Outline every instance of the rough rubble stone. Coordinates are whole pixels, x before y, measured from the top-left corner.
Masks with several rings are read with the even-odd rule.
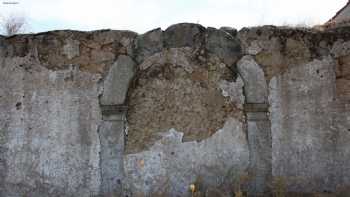
[[[241,48],[239,43],[237,39],[228,33],[224,31],[215,29],[216,28],[207,28],[206,48],[209,53],[212,53],[216,55],[226,64],[230,67],[234,65],[233,64],[237,62],[241,54]]]
[[[231,82],[229,81],[223,80],[220,82],[219,83],[219,87],[222,91],[222,95],[225,97],[229,97],[231,102],[235,103],[238,109],[243,109],[243,105],[245,101],[245,97],[243,93],[244,82],[240,76],[238,76],[235,82]]]
[[[136,59],[138,63],[142,63],[145,58],[150,56],[156,53],[161,51],[163,47],[163,31],[159,28],[157,28],[146,33],[138,36],[135,42],[136,58]]]
[[[247,53],[250,55],[256,55],[258,54],[263,50],[261,46],[260,46],[261,44],[256,40],[252,42],[251,42],[250,46],[247,49]]]
[[[331,54],[335,56],[334,57],[338,58],[344,56],[346,56],[350,54],[350,42],[348,41],[349,42],[345,42],[342,40],[337,40],[339,41],[335,42],[331,50]]]
[[[336,73],[336,93],[338,98],[345,101],[348,101],[350,97],[350,88],[349,90],[350,84],[350,63],[349,58],[350,60],[350,54],[348,54],[348,55],[337,58]]]
[[[0,35],[0,57],[5,57],[5,51],[6,53],[5,48],[6,48],[5,43],[5,37],[4,37]],[[4,59],[2,58],[1,58],[2,60]]]
[[[214,134],[218,129],[222,127],[226,118],[231,117],[242,119],[242,98],[241,81],[237,86],[227,87],[233,80],[233,72],[223,63],[214,57],[201,64],[195,61],[193,49],[187,48],[175,48],[163,51],[148,58],[139,66],[139,70],[137,74],[137,80],[131,90],[128,98],[129,104],[128,118],[129,127],[128,140],[126,146],[126,152],[131,153],[139,152],[148,148],[159,138],[158,134],[173,128],[185,132],[184,140],[188,141],[205,139]],[[230,93],[229,91],[237,90],[237,92]]]
[[[164,46],[168,48],[172,48],[191,47],[199,47],[204,43],[205,39],[205,34],[206,28],[198,24],[186,23],[179,23],[181,24],[176,24],[169,27],[165,30],[164,35]]]
[[[99,31],[86,32],[72,31],[54,31],[31,35],[18,35],[4,39],[4,47],[1,49],[5,57],[18,57],[31,56],[42,65],[52,70],[66,69],[71,65],[79,66],[80,70],[89,72],[102,74],[115,62],[115,58],[120,54],[132,56],[133,54],[133,40],[137,37],[135,33],[127,31],[120,31],[103,30]]]
[[[303,30],[295,28],[280,28],[272,26],[262,26],[264,27],[249,28],[251,29],[245,28],[238,33],[238,37],[241,43],[243,52],[245,54],[256,55],[255,59],[259,65],[261,65],[264,70],[266,78],[269,81],[274,76],[283,72],[290,67],[297,66],[308,62],[315,58],[328,55],[329,51],[328,46],[320,47],[319,44],[326,39],[333,40],[325,32],[324,36],[320,31],[317,35],[311,30]]]
[[[108,73],[104,82],[103,89],[103,93],[101,99],[101,105],[120,105],[124,104],[129,86],[130,83],[134,75],[135,71],[135,64],[133,60],[129,57],[121,54],[113,65]]]
[[[225,27],[220,27],[220,30],[224,31],[230,34],[231,36],[236,37],[237,33],[237,29],[236,29],[232,27],[231,27],[223,26]]]
[[[80,42],[76,40],[67,39],[66,42],[66,43],[63,47],[63,54],[67,56],[68,59],[73,59],[75,57],[80,55],[79,46],[80,48]]]

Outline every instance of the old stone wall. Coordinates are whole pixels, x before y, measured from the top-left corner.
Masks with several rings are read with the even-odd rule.
[[[347,44],[349,37],[347,28],[340,28],[326,32],[320,32],[309,30],[295,30],[270,27],[245,29],[240,32],[241,41],[246,54],[253,55],[256,63],[260,65],[264,71],[268,86],[269,119],[271,126],[272,177],[284,182],[289,191],[304,192],[333,192],[349,185],[348,173],[349,159],[349,147],[344,142],[349,139],[349,110],[350,98],[347,93],[350,86],[346,72],[347,66],[343,66],[342,59],[349,55]]]
[[[182,23],[170,27],[165,30],[156,29],[141,35],[132,32],[105,30],[89,32],[65,31],[55,31],[32,35],[19,35],[0,38],[0,196],[18,197],[23,196],[97,196],[231,196],[240,189],[251,195],[267,195],[275,190],[276,185],[285,185],[285,190],[298,193],[333,192],[350,186],[350,82],[350,29],[345,27],[322,32],[309,29],[292,29],[269,26],[242,29],[239,33],[230,28],[205,28],[197,24]],[[192,183],[196,187],[193,195],[190,189]]]

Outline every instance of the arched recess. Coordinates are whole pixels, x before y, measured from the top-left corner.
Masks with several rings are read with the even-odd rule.
[[[248,55],[241,58],[241,59],[237,64],[237,69],[244,82],[244,91],[245,99],[244,110],[246,114],[246,120],[248,136],[250,159],[249,164],[250,162],[249,172],[252,178],[249,189],[252,195],[256,195],[268,192],[272,178],[272,149],[271,128],[271,124],[268,115],[268,110],[269,106],[268,101],[268,88],[263,69],[257,64],[252,56]]]
[[[109,71],[103,82],[103,93],[100,99],[103,116],[103,122],[100,127],[101,155],[101,193],[119,195],[128,183],[132,183],[133,191],[148,194],[152,192],[151,188],[156,188],[164,181],[171,181],[170,188],[163,187],[164,191],[175,195],[188,193],[186,186],[193,182],[198,174],[204,176],[206,183],[214,187],[216,178],[224,178],[231,167],[235,173],[248,167],[249,155],[247,138],[243,128],[244,117],[243,110],[244,97],[242,92],[243,82],[241,78],[236,80],[230,66],[237,61],[241,53],[239,44],[235,38],[225,32],[211,28],[206,29],[192,24],[182,24],[170,28],[164,32],[158,29],[137,37],[135,57],[120,55]],[[158,134],[169,137],[172,147],[148,151],[160,142]],[[129,130],[127,143],[124,142],[126,127],[125,117],[127,107],[128,111]],[[158,132],[146,133],[142,141],[136,141],[139,137],[135,131],[143,132],[147,129]],[[165,97],[170,101],[162,103],[171,104],[162,110],[159,100]],[[169,93],[182,94],[175,96],[164,94],[159,89]],[[129,84],[134,76],[139,84]],[[159,156],[158,151],[162,157],[162,162],[157,163]],[[143,180],[142,173],[146,175],[147,181]],[[172,179],[168,177],[183,177],[180,179]],[[138,63],[137,69],[144,69],[140,72],[135,72]],[[141,124],[146,119],[150,124]],[[148,185],[150,180],[154,180],[154,184]],[[196,153],[189,157],[191,150]],[[170,88],[176,91],[165,91]],[[167,118],[161,121],[156,118]],[[128,107],[124,106],[127,99]],[[158,173],[166,172],[164,176]],[[171,129],[178,129],[178,133]],[[177,169],[183,169],[180,173]],[[170,113],[163,113],[164,110]],[[152,83],[156,84],[153,88]]]
[[[103,119],[99,128],[100,148],[100,167],[101,179],[100,194],[106,196],[122,196],[123,164],[124,145],[126,126],[126,117],[127,107],[125,104],[127,92],[131,81],[135,74],[136,64],[131,57],[124,55],[120,55],[110,69],[103,82],[103,88],[100,100],[100,105]]]
[[[224,179],[230,171],[240,174],[244,170],[248,168],[249,155],[246,134],[243,129],[244,116],[243,109],[244,98],[242,89],[244,84],[240,78],[234,81],[234,72],[215,55],[207,54],[200,57],[193,48],[188,47],[165,49],[149,57],[139,65],[135,83],[131,88],[128,95],[128,126],[129,130],[124,159],[125,181],[128,191],[142,194],[141,196],[151,195],[160,192],[166,196],[188,196],[187,186],[199,179],[208,187],[217,188],[221,186],[217,180]],[[145,185],[148,181],[152,184]]]

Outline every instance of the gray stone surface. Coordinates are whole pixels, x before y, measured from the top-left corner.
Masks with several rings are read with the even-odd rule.
[[[230,34],[224,31],[215,29],[216,28],[207,28],[206,47],[207,51],[216,55],[224,62],[227,66],[232,67],[234,63],[236,63],[241,55],[241,47],[237,39]]]
[[[350,136],[350,100],[342,101],[338,100],[333,106],[333,111],[332,115],[334,119],[333,129],[336,133],[336,138],[335,153],[335,159],[337,162],[333,169],[336,171],[336,175],[337,179],[336,182],[343,187],[350,185],[350,150],[349,146]]]
[[[266,112],[248,112],[247,117],[247,125],[249,146],[250,156],[250,167],[249,173],[252,178],[250,185],[249,193],[255,195],[261,195],[269,191],[272,183],[272,165],[271,132],[271,128],[269,119]]]
[[[168,48],[192,47],[197,47],[197,48],[201,47],[201,44],[204,43],[205,39],[205,34],[206,28],[198,24],[186,23],[179,23],[181,24],[176,24],[169,27],[165,30],[164,35],[164,46]]]
[[[350,41],[345,42],[344,40],[337,40],[333,45],[330,52],[331,52],[332,55],[337,58],[344,56],[349,55],[350,51]]]
[[[257,64],[252,56],[244,56],[237,64],[237,68],[239,73],[243,79],[245,85],[244,86],[244,90],[247,104],[248,103],[266,103],[267,101],[267,83],[265,79],[264,72],[261,67]]]
[[[121,196],[122,191],[130,196],[190,196],[189,185],[195,183],[197,190],[194,196],[207,195],[232,196],[241,175],[248,173],[249,183],[241,185],[243,189],[248,189],[250,194],[260,194],[269,187],[276,189],[270,180],[284,180],[289,191],[302,192],[330,192],[350,186],[350,43],[349,28],[339,28],[321,32],[310,29],[284,28],[269,26],[242,29],[236,36],[230,29],[205,28],[197,24],[182,23],[174,25],[164,31],[156,29],[141,35],[127,31],[102,30],[89,32],[71,31],[57,31],[0,38],[0,196],[9,197],[32,196],[36,197],[111,196]],[[235,65],[241,54],[248,54]],[[125,124],[126,112],[129,125]]]
[[[251,43],[249,47],[248,45],[247,52],[250,55],[255,55],[259,54],[262,50],[263,47],[259,46],[263,43],[261,43],[256,40],[255,40],[252,42]]]
[[[233,28],[234,27],[222,26],[224,27],[220,27],[220,30],[224,31],[228,33],[234,37],[237,35],[237,29]]]
[[[101,145],[100,159],[101,177],[101,195],[106,196],[121,196],[122,189],[123,175],[123,161],[124,145],[124,141],[125,121],[121,120],[114,120],[110,121],[103,121],[103,122],[99,129],[99,133]]]
[[[247,103],[245,104],[244,105],[244,111],[247,112],[268,112],[269,104],[267,103]],[[252,117],[256,116],[256,113],[251,113]],[[260,114],[257,115],[260,116]],[[249,117],[248,118],[249,120]]]
[[[247,128],[250,156],[249,174],[251,178],[249,186],[249,195],[262,195],[268,191],[272,183],[272,173],[271,136],[270,121],[268,120],[267,109],[268,105],[266,105],[268,96],[266,80],[262,68],[257,64],[252,56],[246,55],[237,64],[237,68],[238,72],[244,81],[244,90],[246,101],[244,108],[247,118]]]
[[[1,176],[0,187],[0,196],[12,197],[33,196],[77,196],[87,197],[99,194],[100,178],[100,171],[99,160],[100,144],[97,130],[101,120],[98,98],[98,89],[97,82],[101,76],[82,72],[73,66],[68,70],[52,71],[38,64],[31,57],[5,58],[0,67],[0,171]]]
[[[127,185],[125,187],[125,192],[132,196],[191,196],[189,189],[190,184],[194,183],[199,179],[203,180],[202,184],[208,187],[218,187],[223,184],[224,179],[230,170],[238,174],[243,173],[248,167],[249,153],[247,140],[242,123],[230,117],[226,122],[224,127],[218,131],[211,137],[201,142],[182,142],[183,133],[177,131],[172,129],[162,134],[162,139],[156,142],[148,151],[132,154],[125,155],[124,160],[124,166]]]
[[[124,104],[129,86],[130,83],[134,75],[135,71],[135,64],[133,60],[129,57],[124,55],[120,55],[117,60],[112,66],[105,79],[103,87],[103,93],[101,99],[101,105],[119,105]]]
[[[150,56],[156,53],[161,51],[163,47],[163,31],[159,28],[146,32],[147,33],[138,36],[136,39],[135,44],[136,56],[136,60],[138,63],[142,63],[145,58]]]

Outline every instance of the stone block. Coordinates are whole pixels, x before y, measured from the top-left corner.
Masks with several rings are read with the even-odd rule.
[[[237,68],[239,73],[243,79],[244,83],[244,90],[247,104],[248,103],[267,103],[267,83],[265,78],[263,69],[257,64],[252,56],[244,56],[237,64]]]
[[[242,174],[247,170],[249,157],[248,144],[245,133],[243,130],[242,123],[234,119],[230,118],[226,122],[224,127],[218,131],[211,137],[200,142],[193,141],[191,142],[182,142],[183,134],[172,129],[162,135],[161,140],[157,141],[150,149],[139,153],[125,155],[124,160],[125,177],[127,184],[125,188],[127,192],[133,196],[137,194],[139,196],[153,196],[160,193],[166,196],[182,196],[187,197],[192,196],[188,187],[198,179],[204,180],[201,184],[216,188],[224,184],[232,185],[233,183],[223,182],[227,176],[229,171],[233,171],[236,174]]]
[[[205,39],[205,34],[206,28],[198,24],[186,23],[179,23],[181,24],[176,24],[169,27],[165,30],[164,35],[164,46],[168,48],[174,48],[189,47],[198,48],[204,43]]]
[[[241,55],[241,47],[239,41],[234,37],[228,33],[224,31],[213,28],[207,28],[206,47],[207,51],[216,55],[228,66],[231,67],[237,62]]]
[[[270,187],[272,183],[272,163],[271,132],[270,123],[266,116],[266,113],[248,113],[247,130],[248,128],[248,138],[250,154],[250,164],[249,173],[251,180],[249,186],[249,195],[261,195],[269,191]],[[250,117],[253,115],[255,117]]]
[[[141,64],[144,60],[146,58],[153,55],[154,54],[160,52],[163,48],[163,31],[159,28],[146,32],[147,33],[138,36],[136,39],[135,43],[136,57],[136,61]]]
[[[99,129],[99,135],[101,146],[100,158],[101,180],[101,195],[106,196],[121,196],[122,191],[123,173],[123,163],[124,143],[125,121],[103,121]]]
[[[135,64],[133,60],[129,57],[124,55],[120,55],[115,63],[113,64],[104,81],[103,88],[103,93],[101,99],[101,105],[121,105],[125,103],[126,96],[128,91],[129,85],[135,73]]]

